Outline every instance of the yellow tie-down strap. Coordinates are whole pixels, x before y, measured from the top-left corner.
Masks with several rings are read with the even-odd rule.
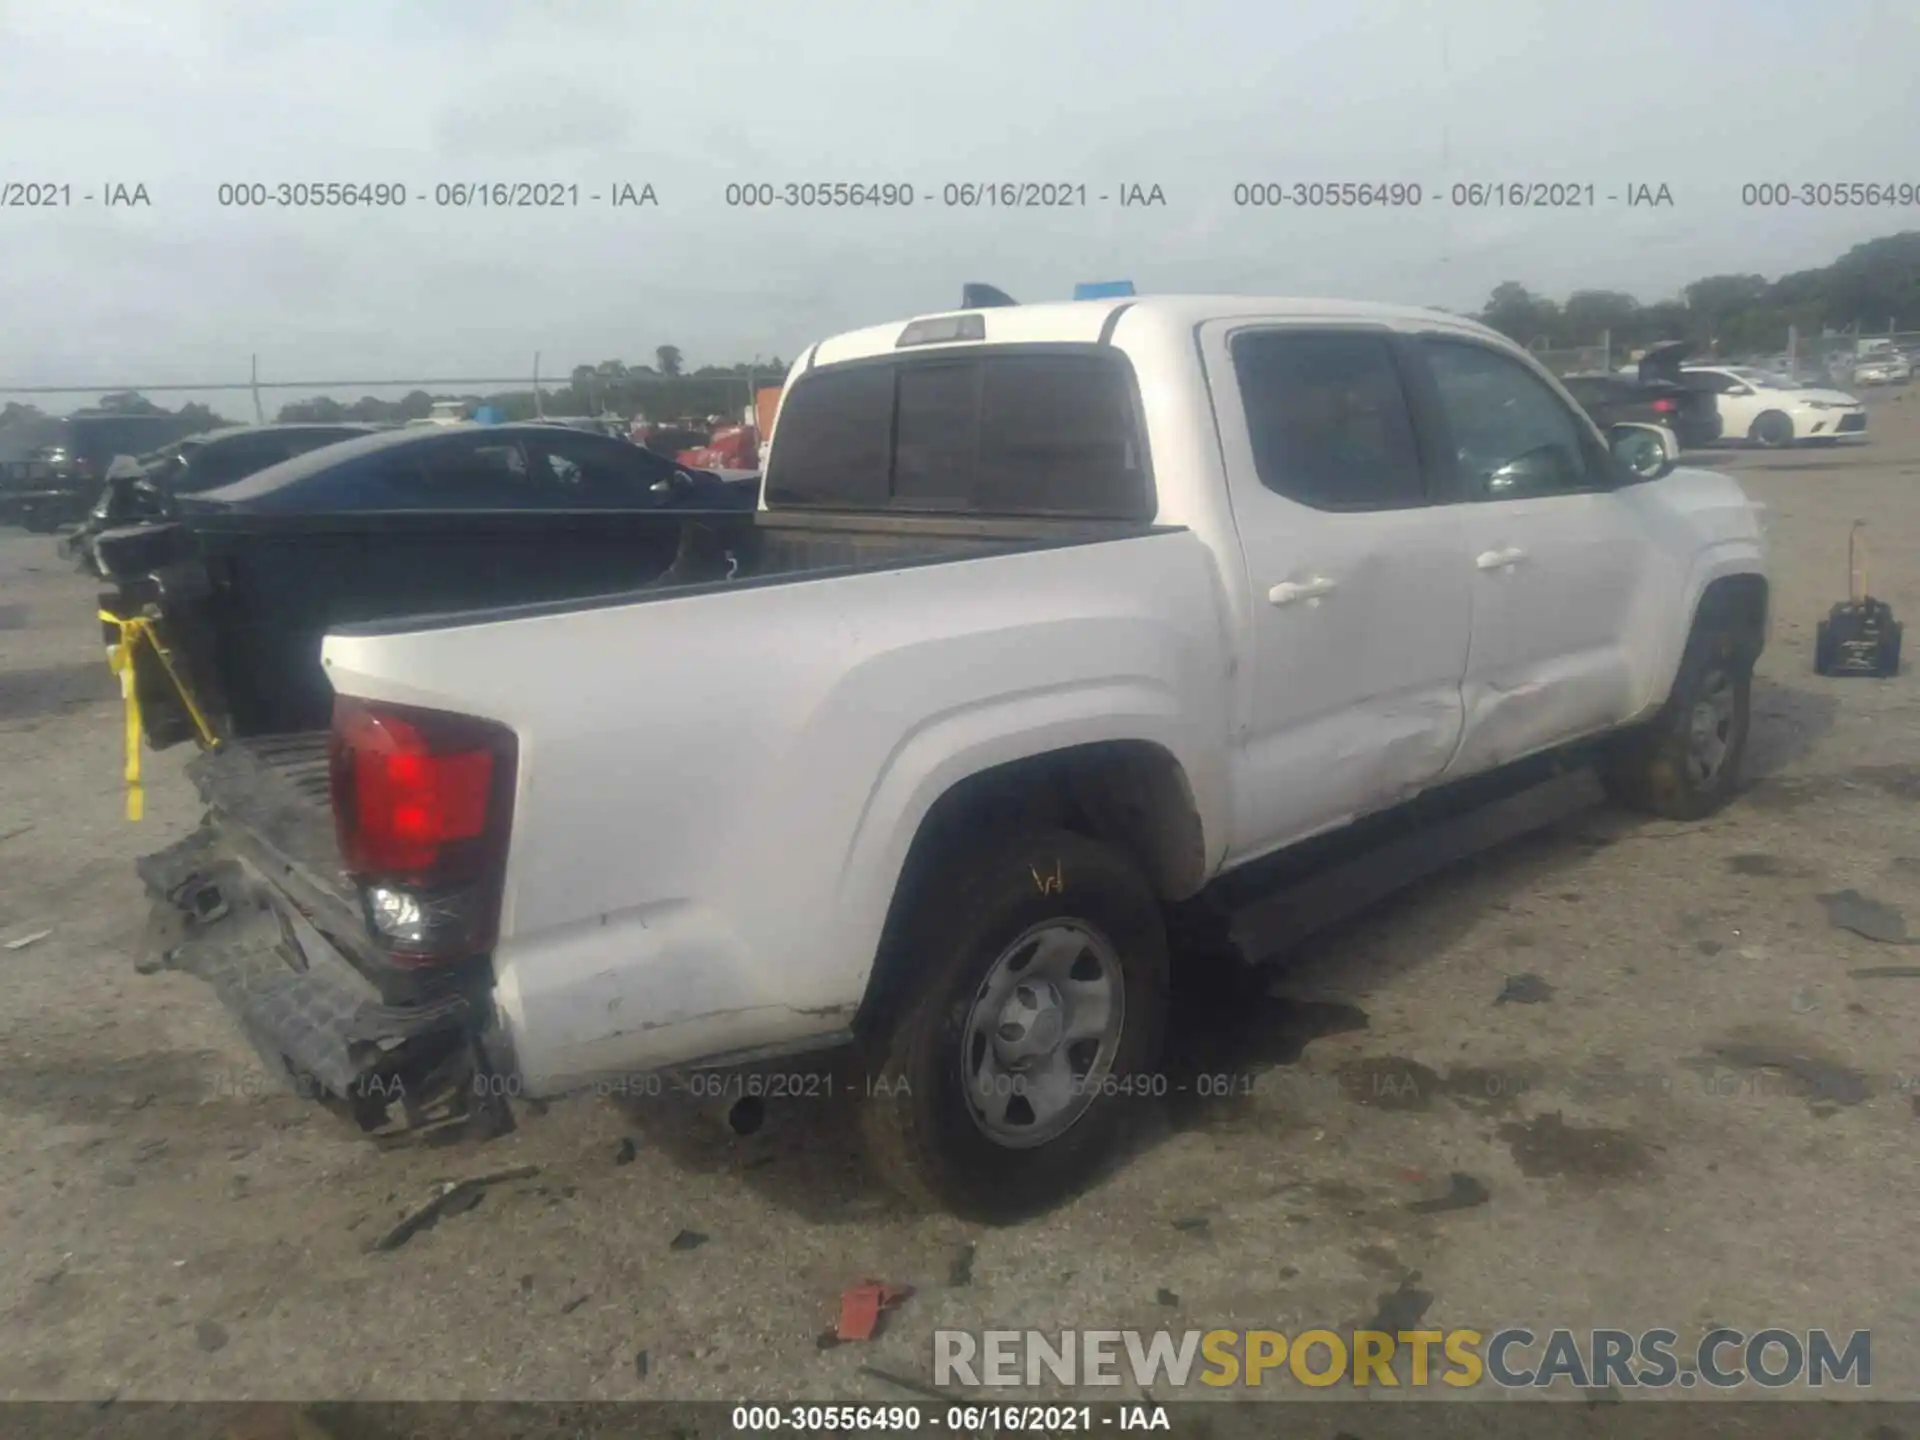
[[[125,780],[128,788],[126,809],[128,821],[139,821],[143,815],[143,790],[141,774],[142,723],[133,662],[140,641],[144,638],[157,657],[188,712],[203,743],[211,748],[219,743],[205,715],[174,664],[152,621],[145,617],[121,617],[101,609],[98,613],[101,621],[117,629],[119,640],[109,651],[109,665],[120,680],[125,712]]]

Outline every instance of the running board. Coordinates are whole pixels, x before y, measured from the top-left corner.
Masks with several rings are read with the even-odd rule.
[[[1239,906],[1229,917],[1230,936],[1243,957],[1256,963],[1271,959],[1310,936],[1359,915],[1395,893],[1473,857],[1584,812],[1605,799],[1593,770],[1584,767],[1559,774],[1518,792],[1427,823],[1365,852],[1288,882]]]

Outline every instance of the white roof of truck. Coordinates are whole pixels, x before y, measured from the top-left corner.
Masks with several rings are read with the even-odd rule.
[[[1096,343],[1113,316],[1126,311],[1122,325],[1146,322],[1152,328],[1186,330],[1210,320],[1253,316],[1298,321],[1369,321],[1398,328],[1447,328],[1489,337],[1494,334],[1477,322],[1434,309],[1338,299],[1233,295],[1163,295],[938,311],[848,332],[824,340],[799,362],[802,368],[893,353],[906,326],[920,321],[960,315],[981,315],[986,339],[907,347],[914,353],[984,344],[1057,343]]]

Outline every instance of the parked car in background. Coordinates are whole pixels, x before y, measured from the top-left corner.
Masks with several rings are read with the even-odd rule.
[[[1835,389],[1803,384],[1783,375],[1747,366],[1686,365],[1680,371],[1682,384],[1713,396],[1721,421],[1723,435],[1773,449],[1806,440],[1828,441],[1843,436],[1862,436],[1868,427],[1865,407],[1855,395]]]
[[[1675,381],[1631,379],[1620,375],[1584,374],[1561,377],[1561,384],[1603,429],[1621,423],[1638,423],[1661,428],[1672,457],[1677,458],[1680,449],[1708,445],[1719,438],[1721,422],[1712,396],[1688,388]]]
[[[630,439],[628,423],[615,416],[567,416],[563,417],[544,417],[531,423],[563,427],[588,433],[623,439]]]
[[[21,422],[0,433],[0,523],[17,524],[35,532],[48,533],[81,520],[97,500],[110,464],[117,457],[138,455],[164,445],[198,428],[198,422],[175,415],[144,415],[82,410],[66,417],[41,417]]]
[[[343,423],[299,423],[233,427],[188,437],[142,457],[132,467],[110,468],[101,494],[87,517],[62,543],[62,549],[90,574],[97,568],[93,552],[95,538],[103,531],[168,515],[178,497],[203,493],[229,484],[294,457],[334,444],[387,430],[389,426]]]
[[[683,467],[629,442],[556,425],[526,422],[491,425],[411,427],[350,440],[291,459],[228,486],[178,500],[182,513],[218,511],[276,514],[425,510],[752,509],[754,487]]]
[[[1851,373],[1852,383],[1862,386],[1904,384],[1913,379],[1913,365],[1907,356],[1896,350],[1890,349],[1863,357],[1854,366]]]

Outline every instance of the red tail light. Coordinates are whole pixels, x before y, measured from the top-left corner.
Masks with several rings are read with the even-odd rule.
[[[1667,414],[1677,411],[1678,407],[1677,402],[1669,398],[1663,398],[1653,401],[1652,408],[1656,413]]]
[[[375,704],[342,696],[336,700],[330,748],[330,776],[336,825],[344,867],[359,886],[371,930],[400,959],[422,964],[453,961],[484,953],[495,941],[510,819],[517,746],[511,731],[494,723],[446,713]]]

